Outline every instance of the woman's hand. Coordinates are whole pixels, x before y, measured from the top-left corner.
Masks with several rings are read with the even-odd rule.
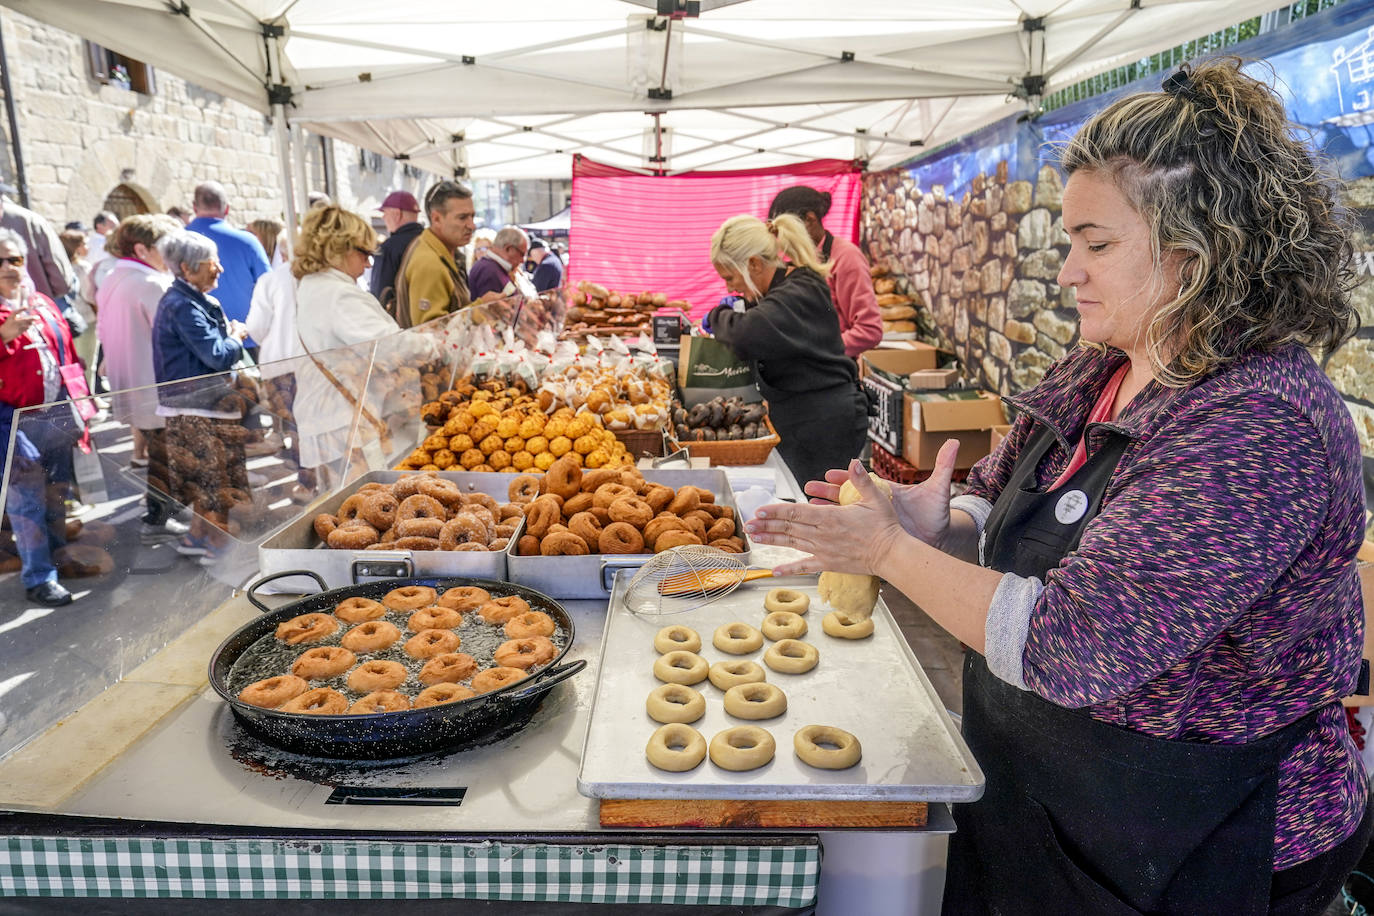
[[[37,319],[35,315],[25,306],[12,312],[0,326],[0,341],[7,344],[22,336]]]

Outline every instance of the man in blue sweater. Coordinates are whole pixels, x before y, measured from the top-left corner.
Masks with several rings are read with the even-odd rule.
[[[223,268],[215,294],[227,318],[242,323],[247,320],[253,288],[258,278],[269,271],[270,266],[262,245],[250,232],[233,227],[226,219],[229,209],[226,189],[218,181],[206,181],[196,187],[192,203],[196,216],[186,228],[211,239],[217,246],[219,260]],[[250,340],[244,343],[255,350],[256,344]]]

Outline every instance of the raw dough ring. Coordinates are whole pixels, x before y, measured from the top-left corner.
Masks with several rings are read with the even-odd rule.
[[[766,681],[766,672],[757,662],[746,660],[731,660],[716,663],[710,666],[708,676],[712,684],[723,691],[739,685]]]
[[[747,654],[760,648],[763,643],[763,635],[756,629],[739,621],[717,627],[713,635],[713,645],[718,649],[729,654],[740,655]]]
[[[856,765],[861,758],[861,744],[852,733],[831,726],[808,725],[794,733],[794,749],[797,757],[810,766],[825,769],[843,769]]]
[[[770,612],[785,611],[799,614],[805,614],[809,608],[809,597],[804,593],[794,589],[784,588],[773,588],[766,594],[764,602],[765,610]]]
[[[673,683],[666,683],[651,691],[646,702],[646,711],[651,718],[660,723],[689,723],[697,721],[705,714],[706,706],[704,698],[699,692],[685,685]]]
[[[654,649],[662,654],[680,650],[691,652],[699,652],[702,646],[700,636],[693,630],[684,626],[675,625],[661,629],[654,638]]]
[[[815,647],[807,643],[793,639],[784,639],[773,644],[765,653],[763,659],[767,666],[777,672],[789,674],[800,674],[811,670],[818,663],[819,654]]]
[[[785,713],[787,709],[786,695],[775,685],[764,682],[756,682],[737,685],[728,689],[724,697],[724,708],[727,714],[741,719],[754,720],[774,718]]]
[[[664,683],[691,685],[706,679],[708,675],[708,665],[698,654],[682,650],[676,650],[660,656],[653,664],[653,675]]]
[[[681,772],[693,769],[705,758],[707,751],[706,743],[700,733],[690,726],[682,723],[669,723],[661,726],[652,734],[646,746],[645,752],[649,763],[659,769],[672,772]]]
[[[840,611],[832,611],[824,616],[822,620],[822,629],[825,634],[836,638],[856,640],[866,638],[872,635],[874,631],[874,624],[872,618],[855,621]]]
[[[807,623],[799,614],[787,611],[772,611],[763,620],[760,628],[764,636],[771,640],[797,639],[806,634],[808,627]]]
[[[712,762],[723,769],[734,771],[744,771],[758,768],[771,761],[775,752],[775,742],[770,733],[756,726],[737,726],[720,731],[710,740],[709,751]]]

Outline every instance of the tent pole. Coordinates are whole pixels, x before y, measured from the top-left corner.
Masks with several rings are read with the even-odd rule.
[[[279,158],[281,185],[284,203],[284,211],[287,230],[285,234],[286,254],[288,259],[293,258],[298,232],[298,212],[296,204],[292,177],[289,136],[286,123],[285,106],[277,103],[273,108],[273,121]]]
[[[304,214],[308,207],[308,190],[304,158],[304,132],[298,124],[289,125],[289,131],[291,139],[291,162],[293,167],[296,186],[296,204],[300,213]]]

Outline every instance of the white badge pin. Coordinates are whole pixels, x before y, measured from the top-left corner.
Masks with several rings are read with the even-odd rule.
[[[1061,523],[1066,525],[1075,523],[1082,519],[1086,513],[1090,503],[1087,494],[1080,490],[1074,489],[1066,492],[1060,497],[1055,506],[1055,517]]]

